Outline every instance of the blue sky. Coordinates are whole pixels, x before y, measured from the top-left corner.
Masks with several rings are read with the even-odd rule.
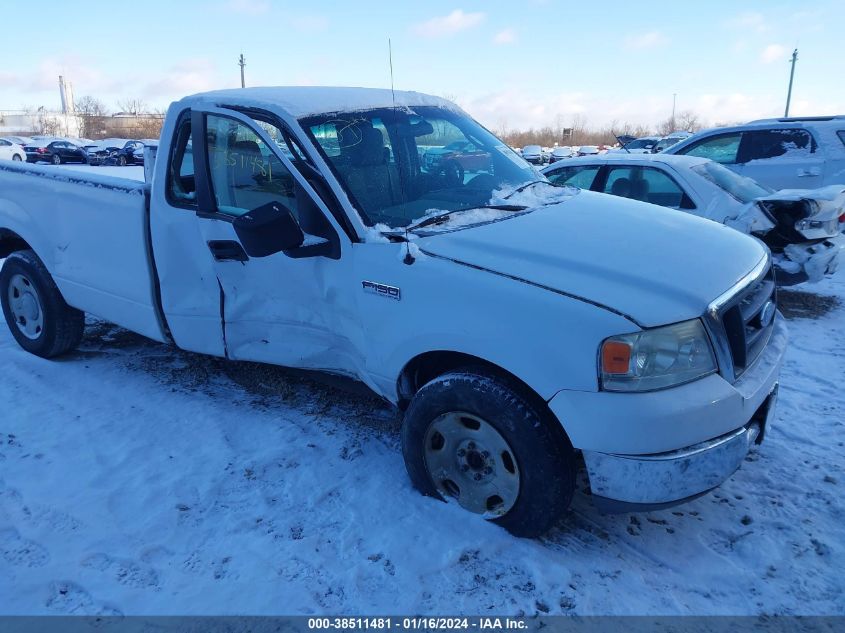
[[[239,85],[238,54],[245,54],[247,85],[328,85],[389,86],[387,39],[392,38],[396,87],[452,97],[489,127],[523,128],[582,118],[591,126],[613,121],[652,124],[668,116],[676,92],[678,110],[694,110],[709,124],[783,114],[791,49],[800,48],[792,108],[794,114],[845,113],[845,56],[841,48],[845,11],[842,0],[799,2],[745,0],[602,2],[559,0],[416,2],[238,0],[110,2],[41,1],[7,3],[2,12],[6,27],[0,40],[0,110],[34,106],[58,107],[57,75],[62,74],[72,81],[75,96],[94,95],[115,111],[118,100],[137,97],[158,108],[187,93]]]

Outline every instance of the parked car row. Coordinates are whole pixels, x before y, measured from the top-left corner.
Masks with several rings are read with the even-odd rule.
[[[108,164],[121,166],[130,165],[144,165],[144,145],[157,141],[126,139],[105,139],[105,140],[93,142],[85,147],[91,165],[104,165]]]
[[[31,136],[15,136],[0,137],[0,160],[4,159],[34,163],[47,162],[57,165],[67,163],[77,163],[95,165],[144,165],[144,146],[151,144],[158,144],[158,140],[148,139],[106,139],[99,141],[87,139],[45,136],[41,135]]]

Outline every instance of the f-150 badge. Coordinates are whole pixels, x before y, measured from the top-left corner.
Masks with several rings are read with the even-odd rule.
[[[401,300],[401,292],[400,288],[383,284],[370,281],[362,281],[362,286],[365,293],[373,294],[398,301]]]

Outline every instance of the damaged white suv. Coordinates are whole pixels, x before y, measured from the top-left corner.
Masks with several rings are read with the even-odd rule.
[[[584,457],[595,504],[611,509],[649,508],[682,501],[716,487],[734,472],[771,423],[786,340],[784,319],[778,314],[770,253],[762,243],[720,224],[657,207],[645,218],[638,202],[552,185],[513,151],[451,102],[413,92],[304,87],[229,90],[195,95],[174,103],[168,111],[150,183],[41,166],[0,164],[0,299],[7,324],[21,348],[48,359],[72,351],[81,341],[86,311],[153,339],[199,353],[325,371],[355,377],[404,411],[401,446],[413,484],[427,495],[449,500],[522,536],[542,533],[558,521],[575,493],[575,469]],[[459,142],[470,157],[459,169],[447,168],[448,161],[423,162],[424,153]]]

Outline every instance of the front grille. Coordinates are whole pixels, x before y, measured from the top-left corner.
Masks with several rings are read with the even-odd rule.
[[[735,296],[721,311],[722,324],[728,341],[733,364],[734,376],[738,378],[757,358],[764,349],[774,327],[775,311],[777,304],[776,289],[773,266],[769,266],[766,273]]]

